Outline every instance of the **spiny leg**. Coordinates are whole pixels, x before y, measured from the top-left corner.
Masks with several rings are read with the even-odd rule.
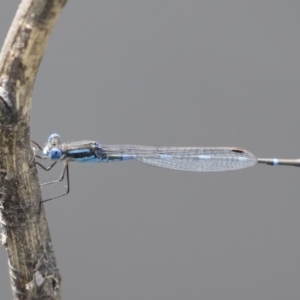
[[[40,186],[43,186],[56,183],[62,181],[64,178],[66,173],[67,183],[67,188],[66,192],[63,193],[53,197],[41,201],[40,204],[41,206],[41,203],[49,201],[63,196],[69,193],[70,189],[69,178],[69,172],[68,163],[66,162],[62,173],[59,179],[54,180],[44,183],[40,184]],[[57,161],[53,163],[48,167],[45,167],[45,166],[38,162],[35,162],[35,164],[39,165],[43,170],[48,171],[52,169],[57,163]],[[49,158],[47,157],[38,157],[41,158]]]
[[[55,196],[41,201],[39,207],[39,214],[40,212],[42,203],[45,202],[61,197],[68,194],[70,190],[69,173],[69,169],[68,164],[66,161],[65,166],[63,172],[59,179],[44,183],[39,186],[42,186],[47,185],[59,182],[63,180],[66,173],[67,183],[67,189],[65,192]],[[43,170],[47,171],[51,170],[56,164],[58,162],[56,161],[48,167],[46,167],[40,163],[39,162],[35,162],[35,164],[39,165]],[[43,149],[39,144],[34,141],[30,141],[37,146],[39,150],[43,151]],[[42,156],[36,155],[34,156],[40,159],[47,159],[50,157],[46,156]]]
[[[66,163],[62,174],[59,179],[42,184],[43,185],[51,184],[54,183],[59,182],[63,180],[65,175],[66,175],[67,181],[67,190],[63,193],[47,199],[46,200],[42,200],[41,203],[42,203],[58,198],[68,194],[70,190],[69,175],[69,170],[68,163]]]
[[[43,170],[48,171],[50,170],[56,165],[57,161],[55,162],[48,167],[46,167],[40,163],[39,162],[35,162],[35,164],[39,165]]]
[[[49,159],[49,157],[47,156],[42,156],[34,154],[34,156],[40,159]],[[40,151],[43,151],[43,149],[39,144],[32,140],[30,141],[37,146]],[[35,148],[33,148],[34,152],[35,154]],[[41,166],[41,164],[37,163],[37,164]],[[44,168],[43,168],[44,170],[46,169]]]
[[[43,151],[43,148],[37,143],[35,141],[31,140],[31,142],[37,146],[39,150]]]

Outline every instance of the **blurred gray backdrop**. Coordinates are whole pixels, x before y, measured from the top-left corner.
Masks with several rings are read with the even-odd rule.
[[[161,146],[238,146],[249,150],[259,157],[299,157],[300,34],[299,1],[225,1],[176,1],[153,0],[144,1],[74,0],[68,2],[50,39],[35,85],[31,118],[33,139],[43,145],[51,131],[59,133],[64,141],[91,139],[104,144],[128,143]],[[299,168],[258,166],[246,170],[213,174],[200,174],[171,171],[152,167],[135,162],[118,163],[87,165],[74,164],[70,166],[71,192],[66,197],[47,203],[45,207],[58,263],[63,277],[63,299],[139,299],[184,300],[209,299],[235,300],[272,299],[300,299],[300,233]],[[20,1],[1,0],[0,39],[2,43]],[[12,299],[5,249],[0,247],[0,283],[1,299]],[[44,193],[55,193],[63,187],[50,187]],[[41,181],[49,179],[49,175],[40,171]],[[51,176],[58,176],[62,169],[59,165]]]

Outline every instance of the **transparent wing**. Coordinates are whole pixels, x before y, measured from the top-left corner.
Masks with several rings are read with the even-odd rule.
[[[236,170],[253,166],[257,163],[256,157],[251,153],[246,150],[240,148],[222,147],[209,148],[187,147],[156,147],[132,145],[102,145],[102,149],[108,156],[121,157],[124,159],[128,159],[132,158],[141,162],[154,166],[183,171],[206,172]]]

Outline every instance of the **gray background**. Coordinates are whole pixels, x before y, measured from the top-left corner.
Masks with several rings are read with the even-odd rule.
[[[38,75],[33,96],[32,119],[32,138],[43,144],[51,132],[58,132],[64,141],[93,139],[105,144],[128,143],[162,146],[238,146],[249,150],[259,157],[299,157],[300,34],[299,1],[212,1],[123,1],[74,1],[68,3],[52,35]],[[68,196],[45,205],[54,246],[63,279],[63,299],[226,299],[230,300],[251,299],[299,299],[300,291],[299,277],[300,269],[299,168],[258,166],[241,171],[210,174],[185,173],[155,168],[135,162],[88,165],[71,164],[71,192]],[[1,1],[0,41],[3,41],[19,1]],[[1,299],[11,299],[11,294],[5,249],[0,247],[0,283]],[[50,175],[40,172],[41,180],[48,180]],[[56,177],[62,169],[58,166],[51,176]],[[45,191],[56,193],[58,188],[52,188]]]

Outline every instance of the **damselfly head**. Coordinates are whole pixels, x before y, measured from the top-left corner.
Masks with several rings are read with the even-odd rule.
[[[54,133],[55,134],[51,134],[48,138],[48,141],[46,145],[43,149],[43,154],[49,156],[51,159],[50,152],[51,150],[57,148],[60,143],[60,136],[58,134]]]

